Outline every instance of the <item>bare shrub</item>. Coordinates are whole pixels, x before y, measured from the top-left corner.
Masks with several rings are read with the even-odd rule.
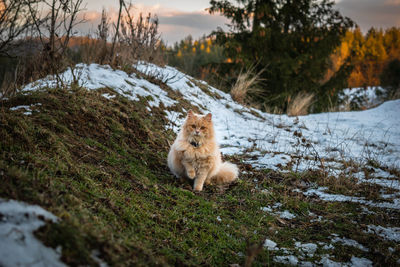
[[[255,95],[261,93],[261,89],[257,86],[263,81],[260,77],[264,70],[262,70],[257,73],[254,72],[254,67],[250,67],[247,71],[241,71],[234,85],[231,89],[230,93],[233,100],[241,104],[246,105],[250,105],[249,96],[251,94]]]
[[[28,31],[33,24],[33,20],[29,15],[29,10],[27,2],[19,0],[0,0],[0,56],[9,56],[12,47],[19,43],[15,41]],[[34,0],[29,1],[32,3],[38,2]]]
[[[133,5],[123,0],[119,0],[120,6],[117,22],[111,26],[108,14],[103,10],[100,23],[97,28],[96,37],[86,44],[81,47],[82,56],[82,60],[87,63],[94,62],[101,64],[109,64],[114,67],[126,70],[131,69],[133,65],[139,61],[144,61],[160,65],[164,65],[164,58],[162,48],[162,44],[158,30],[158,18],[149,13],[146,17],[141,13],[135,18],[133,14]]]
[[[17,82],[20,78],[20,71],[25,67],[18,58],[22,55],[26,56],[29,52],[34,44],[28,45],[26,35],[30,33],[33,25],[33,21],[29,14],[29,7],[26,1],[16,0],[0,0],[0,96],[5,97],[11,96],[16,92]],[[35,0],[30,0],[30,3],[38,2]]]
[[[59,77],[58,73],[74,63],[71,57],[66,54],[70,51],[69,44],[71,39],[75,34],[74,29],[77,24],[84,22],[84,18],[79,20],[79,14],[83,0],[0,0],[0,25],[1,45],[2,49],[7,49],[7,54],[12,56],[12,60],[13,64],[5,75],[1,87],[2,94],[13,95],[20,86],[38,79],[47,75],[52,74],[56,76],[58,82],[62,83]]]
[[[97,33],[96,31],[97,37],[97,46],[100,46],[99,53],[98,51],[97,59],[96,61],[101,64],[103,64],[107,59],[108,52],[108,48],[107,41],[110,33],[110,29],[109,18],[104,8],[102,11],[102,15],[100,23],[97,28]]]
[[[298,93],[293,100],[289,99],[288,101],[288,105],[287,112],[288,116],[292,116],[307,115],[308,113],[308,109],[311,105],[313,102],[314,94],[312,93],[303,92]]]
[[[135,21],[132,14],[133,6],[134,5],[130,4],[125,6],[125,14],[121,20],[121,29],[119,33],[119,46],[117,50],[119,55],[116,58],[117,63],[123,64],[126,62],[130,64],[141,60],[161,65],[165,63],[162,55],[161,46],[162,45],[158,31],[159,22],[157,16],[153,16],[150,12],[145,18],[141,12]]]

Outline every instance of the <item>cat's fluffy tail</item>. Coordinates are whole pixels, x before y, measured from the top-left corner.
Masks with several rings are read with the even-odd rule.
[[[236,165],[229,162],[223,162],[217,174],[212,178],[212,182],[216,184],[221,184],[228,183],[232,182],[237,179],[239,171],[237,166]]]

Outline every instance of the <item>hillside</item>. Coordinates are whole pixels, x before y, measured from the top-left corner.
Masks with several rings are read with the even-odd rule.
[[[55,249],[43,254],[51,256],[28,259],[21,257],[21,261],[38,261],[48,265],[62,264],[73,265],[219,265],[252,263],[256,265],[312,265],[370,266],[377,264],[388,266],[400,265],[400,126],[399,121],[400,101],[390,101],[367,111],[315,114],[296,118],[269,114],[237,104],[226,94],[169,67],[162,68],[142,63],[128,70],[114,70],[107,66],[81,64],[55,78],[51,77],[30,84],[16,97],[1,100],[0,124],[0,173],[2,177],[0,212],[0,236],[7,236],[13,225],[31,225],[20,233],[33,240],[29,233],[40,227],[34,234],[44,245]],[[238,164],[241,171],[239,182],[226,187],[207,186],[204,192],[194,194],[188,181],[179,181],[171,175],[166,165],[167,152],[189,108],[202,113],[211,112],[224,157]],[[19,262],[9,255],[20,245],[27,251],[32,243],[15,242],[15,247],[8,245],[22,237],[18,236],[0,240],[0,265],[11,266]],[[44,208],[11,202],[5,199],[18,200]]]

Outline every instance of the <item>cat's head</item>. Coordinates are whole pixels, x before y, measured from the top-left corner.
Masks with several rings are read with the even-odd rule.
[[[200,140],[206,138],[210,138],[213,136],[214,130],[213,131],[212,117],[211,113],[204,115],[195,114],[192,110],[189,110],[187,116],[186,120],[183,127],[184,127],[185,135],[191,140]]]

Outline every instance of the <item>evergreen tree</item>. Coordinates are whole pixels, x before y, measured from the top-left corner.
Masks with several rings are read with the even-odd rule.
[[[387,57],[386,51],[385,51],[383,39],[384,39],[382,30],[376,30],[375,28],[371,28],[368,32],[366,36],[365,47],[365,58],[366,60],[379,61],[385,60]]]
[[[212,65],[222,63],[225,59],[222,52],[222,47],[215,43],[212,39],[205,36],[193,41],[192,36],[188,36],[179,42],[175,43],[174,47],[167,49],[167,60],[169,65],[176,67],[181,70],[190,75],[200,79],[207,79],[207,81],[213,83],[213,79],[214,77],[212,69]]]
[[[387,55],[391,57],[395,57],[400,58],[400,29],[398,28],[393,27],[389,29],[388,28],[385,32],[384,39],[384,44],[386,51]]]
[[[333,8],[334,2],[326,0],[238,0],[238,6],[226,0],[211,0],[209,12],[214,13],[219,12],[231,20],[230,31],[225,33],[221,28],[214,32],[219,42],[224,45],[226,56],[232,59],[231,67],[238,69],[256,65],[257,71],[265,69],[262,75],[265,80],[264,88],[266,97],[260,101],[271,105],[275,105],[284,109],[291,96],[301,91],[314,92],[320,100],[325,100],[336,94],[333,89],[338,85],[334,80],[346,80],[349,71],[347,63],[328,81],[321,83],[329,66],[329,58],[337,46],[341,44],[341,39],[349,28],[353,26],[353,22],[348,18],[344,17]],[[328,91],[327,84],[331,87]]]

